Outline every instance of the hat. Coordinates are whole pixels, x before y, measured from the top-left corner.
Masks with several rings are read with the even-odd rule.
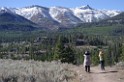
[[[85,51],[85,55],[89,55],[89,51]]]

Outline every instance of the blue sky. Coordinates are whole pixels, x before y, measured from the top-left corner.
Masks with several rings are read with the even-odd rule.
[[[0,0],[0,7],[4,6],[7,7],[19,7],[17,8],[33,5],[38,5],[47,7],[56,6],[62,6],[71,8],[78,7],[85,5],[87,5],[87,4],[96,9],[108,9],[123,10],[124,12],[124,0]]]

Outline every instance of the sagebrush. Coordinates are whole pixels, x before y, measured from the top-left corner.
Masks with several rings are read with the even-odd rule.
[[[67,64],[63,64],[59,62],[43,62],[31,60],[27,61],[23,60],[0,60],[0,82],[73,82],[73,78],[75,77],[76,73],[70,69],[72,65]]]

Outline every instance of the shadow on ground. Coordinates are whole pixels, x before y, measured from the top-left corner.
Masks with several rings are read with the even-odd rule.
[[[119,71],[103,71],[99,72],[89,72],[95,74],[100,74],[111,73],[117,73]]]

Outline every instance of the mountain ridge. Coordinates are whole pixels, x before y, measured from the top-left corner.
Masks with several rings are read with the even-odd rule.
[[[50,8],[37,5],[31,5],[33,6],[29,6],[21,8],[7,8],[9,12],[10,11],[14,13],[22,16],[23,17],[24,17],[29,20],[41,26],[42,27],[48,28],[51,29],[57,29],[61,27],[64,28],[70,28],[75,26],[76,25],[80,23],[97,22],[101,20],[109,18],[117,15],[121,13],[121,11],[113,10],[101,10],[95,9],[89,6],[89,5],[73,8],[68,8],[59,6],[49,7]],[[3,9],[4,11],[4,7],[0,8],[0,10]]]

